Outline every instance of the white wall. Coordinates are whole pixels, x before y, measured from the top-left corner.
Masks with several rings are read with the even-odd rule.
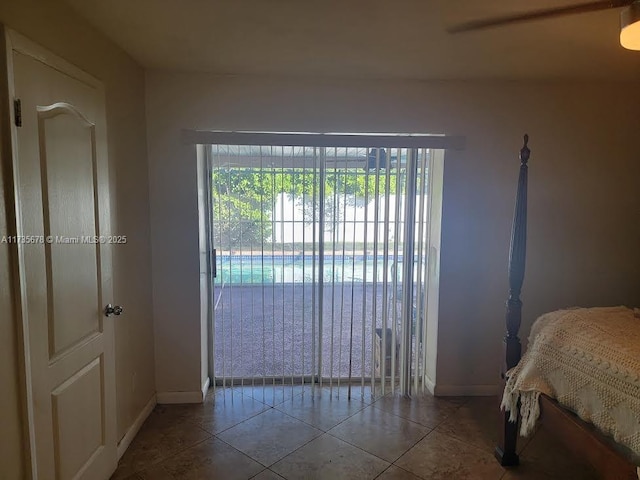
[[[336,205],[337,212],[326,212],[327,216],[324,233],[324,240],[331,243],[334,234],[331,228],[334,215],[336,223],[336,237],[340,242],[344,238],[347,244],[355,238],[357,242],[373,242],[377,231],[373,229],[374,221],[374,215],[377,208],[381,212],[386,211],[387,197],[382,196],[377,203],[372,200],[366,205],[358,206],[348,205],[344,206],[343,200],[339,199]],[[298,199],[291,199],[287,193],[277,194],[271,218],[266,220],[272,220],[272,229],[274,241],[280,243],[302,242],[302,238],[313,239],[314,226],[311,221],[305,222],[305,212]],[[395,230],[393,224],[396,217],[396,195],[388,195],[389,213],[388,220],[390,224],[388,234],[390,241],[394,240]],[[383,240],[385,236],[384,223],[384,215],[381,216],[377,232],[378,240]],[[405,195],[399,198],[400,219],[404,217],[404,209]],[[404,234],[402,228],[398,233],[398,240],[402,241]],[[368,227],[365,237],[365,215],[367,219]]]
[[[0,2],[0,21],[96,77],[105,83],[110,171],[112,191],[112,227],[115,234],[127,235],[128,244],[114,249],[114,299],[125,307],[125,314],[116,321],[116,366],[118,435],[122,437],[155,392],[153,369],[153,334],[151,308],[149,214],[143,70],[125,53],[93,28],[66,5],[56,0],[10,0]],[[0,363],[0,431],[4,432],[0,446],[0,479],[23,479],[20,463],[20,439],[16,437],[22,417],[15,407],[18,394],[16,364],[15,317],[5,309],[5,296],[10,291],[6,285],[7,266],[4,248],[0,248],[0,350],[2,357]],[[6,233],[0,214],[0,235]]]
[[[181,144],[181,128],[286,131],[317,131],[424,132],[463,135],[467,138],[467,150],[449,152],[445,158],[437,369],[435,381],[442,392],[488,392],[498,383],[507,285],[507,253],[518,168],[517,157],[525,131],[531,134],[529,252],[524,291],[524,338],[533,319],[544,311],[571,305],[640,304],[637,276],[640,261],[637,180],[640,176],[636,139],[640,121],[640,90],[632,83],[465,81],[404,82],[221,76],[151,71],[147,73],[147,113],[152,229],[157,390],[197,391],[200,387],[200,339],[197,193],[195,148]]]

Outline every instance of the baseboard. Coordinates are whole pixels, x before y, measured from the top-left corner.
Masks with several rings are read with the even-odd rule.
[[[496,384],[494,385],[445,385],[433,384],[433,391],[427,383],[427,388],[432,391],[434,396],[497,396],[500,392],[500,386]]]
[[[424,385],[429,392],[431,394],[435,396],[435,389],[436,385],[435,384],[432,380],[427,377],[425,377],[424,380]]]
[[[178,404],[199,403],[203,402],[210,385],[210,379],[207,378],[199,391],[177,392],[157,392],[157,404]]]
[[[144,423],[155,407],[157,402],[156,399],[155,393],[142,410],[131,426],[117,445],[117,455],[119,460],[126,451]]]
[[[185,392],[181,391],[177,392],[157,392],[157,404],[179,404],[198,403],[202,403],[202,391],[198,390],[199,391],[191,391]]]
[[[191,391],[189,392],[157,392],[157,404],[177,404],[202,403],[202,391]]]
[[[200,401],[203,401],[207,394],[211,384],[210,382],[210,378],[208,376],[202,386],[202,400]]]

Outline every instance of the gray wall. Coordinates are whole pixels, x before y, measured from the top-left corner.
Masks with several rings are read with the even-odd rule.
[[[445,157],[436,389],[443,394],[485,394],[497,391],[507,289],[507,254],[523,132],[531,135],[529,245],[522,336],[526,339],[532,320],[545,311],[575,305],[640,304],[637,276],[640,265],[640,199],[636,187],[640,172],[636,142],[640,93],[634,83],[468,81],[403,82],[227,76],[147,72],[147,116],[149,153],[157,391],[197,391],[200,387],[201,350],[192,347],[200,344],[197,191],[195,149],[180,143],[181,128],[240,130],[313,131],[423,132],[462,135],[467,138],[467,150],[449,152]]]

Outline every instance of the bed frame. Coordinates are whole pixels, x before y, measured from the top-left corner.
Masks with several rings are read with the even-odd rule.
[[[588,461],[602,478],[608,480],[638,480],[637,467],[615,449],[614,441],[599,432],[594,426],[582,420],[570,411],[562,407],[554,400],[543,394],[540,398],[540,422],[541,427],[553,432],[566,446],[578,456]],[[504,338],[504,361],[502,377],[506,382],[505,372],[516,366],[521,357],[521,344],[518,334],[521,322],[522,303],[520,295],[524,278],[526,251],[528,162],[530,155],[528,144],[529,137],[525,133],[523,146],[520,152],[520,168],[509,255],[509,295],[506,305],[506,334]],[[520,463],[517,451],[518,423],[509,422],[509,412],[500,415],[499,442],[494,454],[502,466],[516,466]]]

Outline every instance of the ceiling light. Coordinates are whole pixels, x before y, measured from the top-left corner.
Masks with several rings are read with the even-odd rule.
[[[637,1],[621,11],[621,23],[620,42],[623,47],[630,50],[640,50],[640,2]]]

